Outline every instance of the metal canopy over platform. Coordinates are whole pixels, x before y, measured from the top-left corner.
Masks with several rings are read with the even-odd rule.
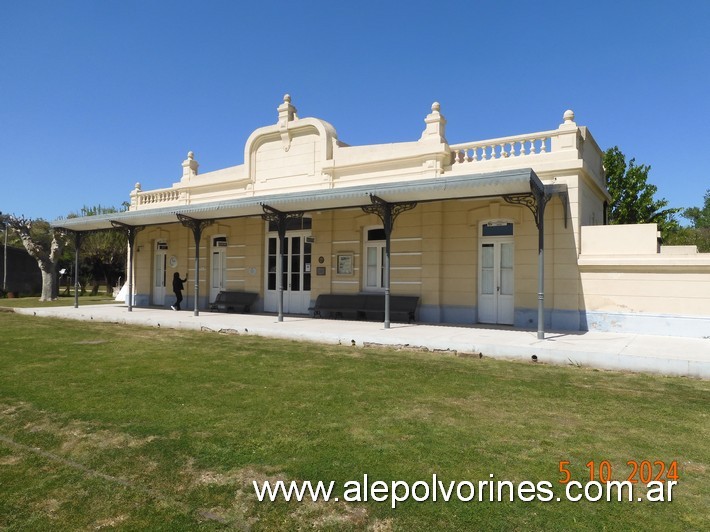
[[[191,205],[175,205],[168,207],[135,210],[119,213],[54,220],[52,226],[75,231],[87,231],[113,228],[112,221],[137,226],[177,223],[177,213],[195,219],[217,219],[256,216],[263,215],[262,205],[266,204],[281,211],[309,211],[359,207],[370,204],[370,197],[374,195],[390,203],[413,201],[419,202],[468,198],[498,197],[510,194],[530,193],[534,189],[543,190],[543,184],[531,168],[506,171],[383,183],[377,183],[347,187],[276,194],[264,194],[231,200],[208,202]]]

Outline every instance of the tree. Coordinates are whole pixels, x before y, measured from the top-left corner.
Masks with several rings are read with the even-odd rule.
[[[704,206],[687,208],[682,212],[682,216],[691,221],[691,227],[684,227],[670,237],[669,243],[675,245],[693,245],[697,246],[699,252],[710,252],[710,189],[708,189],[704,196]]]
[[[664,237],[680,227],[674,215],[681,210],[677,208],[666,208],[669,202],[664,198],[657,200],[653,198],[658,190],[656,186],[647,182],[651,167],[647,165],[637,166],[633,157],[627,165],[625,155],[616,146],[607,150],[604,155],[603,162],[606,173],[607,185],[611,198],[611,202],[609,206],[609,223],[617,224],[656,223]]]
[[[685,209],[682,214],[683,217],[690,220],[693,228],[700,229],[710,229],[710,189],[708,189],[704,196],[704,205],[702,208],[698,207],[693,207]]]
[[[9,215],[8,224],[19,236],[27,252],[37,261],[42,277],[42,293],[40,301],[49,301],[58,298],[58,286],[56,276],[56,266],[65,245],[65,235],[60,231],[51,227],[48,222],[41,219],[32,220],[26,218]]]

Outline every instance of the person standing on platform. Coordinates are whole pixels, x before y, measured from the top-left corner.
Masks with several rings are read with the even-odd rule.
[[[184,284],[187,280],[187,274],[184,280],[180,278],[179,272],[175,272],[173,278],[172,284],[174,293],[176,298],[175,304],[171,306],[171,310],[177,311],[181,310],[180,305],[183,299],[182,292],[184,288]]]

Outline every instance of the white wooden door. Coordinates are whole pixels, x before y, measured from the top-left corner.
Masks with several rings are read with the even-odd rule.
[[[210,302],[214,302],[219,292],[225,290],[226,278],[226,250],[222,247],[216,247],[212,249],[211,260],[210,291]]]
[[[158,241],[156,244],[154,254],[154,272],[153,279],[152,302],[153,305],[164,306],[165,304],[167,267],[167,253],[168,247],[166,242],[162,241]]]
[[[479,257],[479,283],[478,306],[479,322],[484,323],[513,325],[514,321],[514,244],[512,239],[482,239]]]

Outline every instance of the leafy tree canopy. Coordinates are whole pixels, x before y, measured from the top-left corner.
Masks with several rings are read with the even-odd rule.
[[[704,206],[687,208],[682,212],[682,216],[691,221],[692,227],[684,227],[670,236],[667,243],[674,245],[693,245],[697,246],[699,252],[704,253],[710,252],[710,189],[704,194]]]
[[[679,229],[679,225],[674,215],[681,210],[677,208],[667,208],[668,202],[665,198],[654,199],[657,189],[655,185],[648,183],[648,177],[651,167],[647,165],[637,166],[633,157],[627,164],[625,155],[616,146],[607,150],[604,155],[603,162],[606,172],[607,186],[612,199],[609,208],[609,223],[617,224],[656,223],[664,236]]]
[[[685,209],[682,214],[683,217],[691,221],[693,228],[700,229],[710,229],[710,189],[708,189],[704,196],[704,203],[703,207],[693,207]]]

